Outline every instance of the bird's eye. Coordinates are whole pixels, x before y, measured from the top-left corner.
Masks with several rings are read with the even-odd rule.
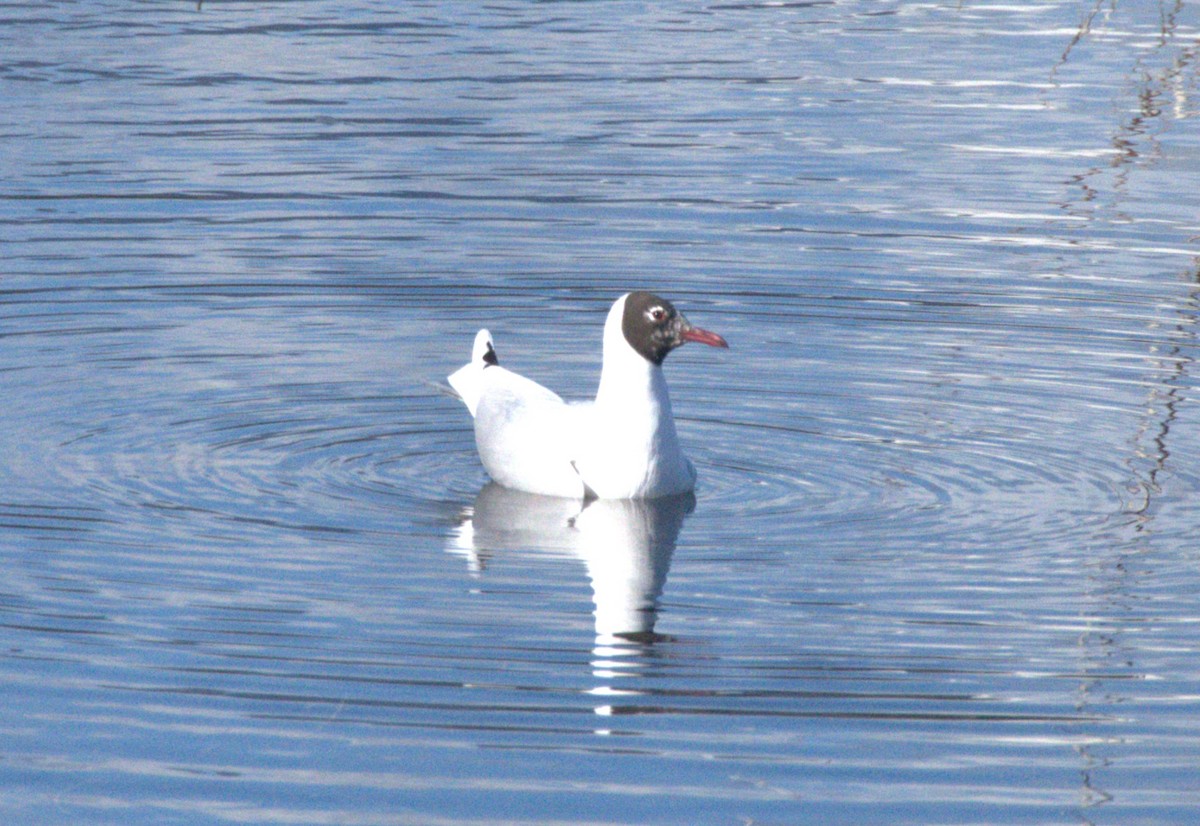
[[[654,307],[648,311],[648,315],[653,321],[658,322],[662,321],[666,316],[665,310],[661,307]]]

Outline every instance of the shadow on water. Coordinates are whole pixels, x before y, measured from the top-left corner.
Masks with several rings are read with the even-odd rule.
[[[1172,455],[1168,444],[1172,428],[1179,416],[1180,408],[1187,400],[1185,392],[1195,355],[1197,324],[1200,319],[1200,269],[1189,275],[1193,284],[1181,306],[1176,309],[1177,320],[1163,338],[1169,342],[1164,350],[1158,344],[1152,347],[1154,379],[1148,386],[1144,408],[1147,412],[1132,441],[1132,454],[1127,463],[1132,474],[1128,490],[1132,497],[1126,504],[1124,513],[1133,518],[1135,532],[1140,533],[1150,530],[1156,494],[1162,491],[1161,477],[1168,472],[1167,464]]]
[[[1132,172],[1140,166],[1163,160],[1158,137],[1176,123],[1197,114],[1190,93],[1195,84],[1196,67],[1200,44],[1192,43],[1181,44],[1178,16],[1183,4],[1176,1],[1169,10],[1160,3],[1160,29],[1154,46],[1139,55],[1129,72],[1129,83],[1136,102],[1110,136],[1113,153],[1107,168],[1112,171],[1110,207],[1121,221],[1133,221],[1133,213],[1123,210]],[[1068,212],[1077,214],[1086,209],[1096,209],[1104,187],[1102,182],[1106,167],[1096,165],[1072,177],[1070,183],[1082,194],[1063,205]],[[1097,2],[1096,6],[1084,20],[1051,74],[1054,78],[1069,64],[1073,53],[1091,34],[1095,19],[1109,3]],[[1090,213],[1082,213],[1082,217],[1090,217]]]
[[[1120,506],[1095,538],[1096,555],[1088,565],[1078,646],[1081,680],[1076,691],[1076,706],[1082,715],[1098,714],[1133,699],[1131,689],[1112,686],[1153,677],[1152,668],[1128,637],[1136,632],[1147,611],[1140,557],[1153,555],[1154,523],[1166,482],[1171,478],[1171,434],[1189,397],[1200,310],[1200,270],[1194,257],[1192,266],[1180,275],[1186,291],[1173,300],[1173,320],[1152,316],[1144,336],[1148,344],[1143,412],[1128,443],[1127,473]],[[1200,45],[1183,40],[1179,19],[1183,2],[1159,3],[1160,28],[1153,47],[1140,52],[1127,77],[1134,101],[1108,138],[1112,149],[1107,165],[1095,165],[1069,178],[1070,196],[1060,205],[1064,212],[1082,219],[1085,229],[1105,215],[1119,226],[1140,224],[1136,173],[1144,171],[1149,180],[1143,183],[1153,191],[1155,167],[1171,166],[1159,139],[1167,130],[1197,114],[1191,97]],[[1080,760],[1079,817],[1086,824],[1099,822],[1085,812],[1117,801],[1123,793],[1106,785],[1105,776],[1125,743],[1123,738],[1098,735],[1074,746]],[[1090,36],[1098,20],[1115,11],[1116,4],[1099,0],[1083,20],[1050,75],[1056,80]]]
[[[1176,320],[1164,334],[1160,329],[1152,340],[1167,342],[1150,346],[1152,374],[1146,384],[1145,413],[1129,441],[1129,454],[1125,462],[1129,472],[1123,505],[1095,547],[1104,549],[1090,565],[1084,605],[1090,605],[1079,640],[1081,682],[1077,690],[1077,708],[1082,714],[1097,713],[1132,698],[1129,691],[1109,687],[1120,674],[1140,680],[1153,676],[1147,666],[1141,663],[1137,647],[1125,639],[1142,623],[1148,597],[1142,593],[1140,556],[1154,556],[1153,536],[1158,503],[1171,476],[1171,433],[1186,403],[1200,316],[1200,269],[1188,274],[1191,285],[1182,303],[1175,310]],[[1100,778],[1113,761],[1106,753],[1121,744],[1119,740],[1101,737],[1075,746],[1082,762],[1080,804],[1083,810],[1113,802],[1116,794],[1103,786]],[[1084,817],[1083,822],[1093,824],[1096,820]]]

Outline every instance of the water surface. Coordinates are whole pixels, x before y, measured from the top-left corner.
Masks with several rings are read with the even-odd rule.
[[[0,809],[9,823],[775,823],[1189,823],[1200,805],[1200,713],[1196,327],[1200,311],[1196,10],[1182,3],[686,3],[338,4],[310,3],[7,4],[0,33],[0,556]],[[594,392],[602,317],[617,294],[650,287],[732,343],[729,351],[683,348],[667,362],[680,434],[701,475],[695,497],[652,503],[575,503],[531,498],[486,485],[465,411],[437,386],[468,357],[474,330],[487,324],[506,364],[576,399]]]

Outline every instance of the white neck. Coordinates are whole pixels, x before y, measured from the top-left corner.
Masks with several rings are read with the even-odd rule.
[[[656,439],[668,438],[673,444],[675,440],[675,430],[666,381],[661,366],[652,363],[635,351],[625,339],[622,327],[625,300],[618,300],[610,311],[604,328],[603,363],[600,381],[596,396],[597,407],[620,419],[646,422],[652,430],[646,435]]]
[[[625,340],[622,327],[625,303],[624,297],[615,302],[604,327],[603,366],[595,403],[587,407],[586,439],[576,467],[590,488],[602,498],[624,498],[673,493],[691,489],[695,476],[679,445],[663,370],[637,353]]]

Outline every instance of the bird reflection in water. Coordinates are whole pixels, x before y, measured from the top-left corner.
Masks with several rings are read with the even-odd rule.
[[[447,550],[464,555],[474,571],[482,571],[488,555],[498,551],[546,553],[583,561],[593,589],[595,631],[592,667],[595,678],[607,681],[631,675],[641,666],[644,647],[666,639],[655,632],[658,605],[682,523],[695,507],[695,496],[690,493],[648,500],[606,499],[583,501],[525,493],[490,483],[479,492],[473,507],[465,511],[463,520],[451,535]],[[594,695],[614,697],[631,692],[607,683],[591,690]],[[598,714],[614,713],[611,705],[596,708]]]

